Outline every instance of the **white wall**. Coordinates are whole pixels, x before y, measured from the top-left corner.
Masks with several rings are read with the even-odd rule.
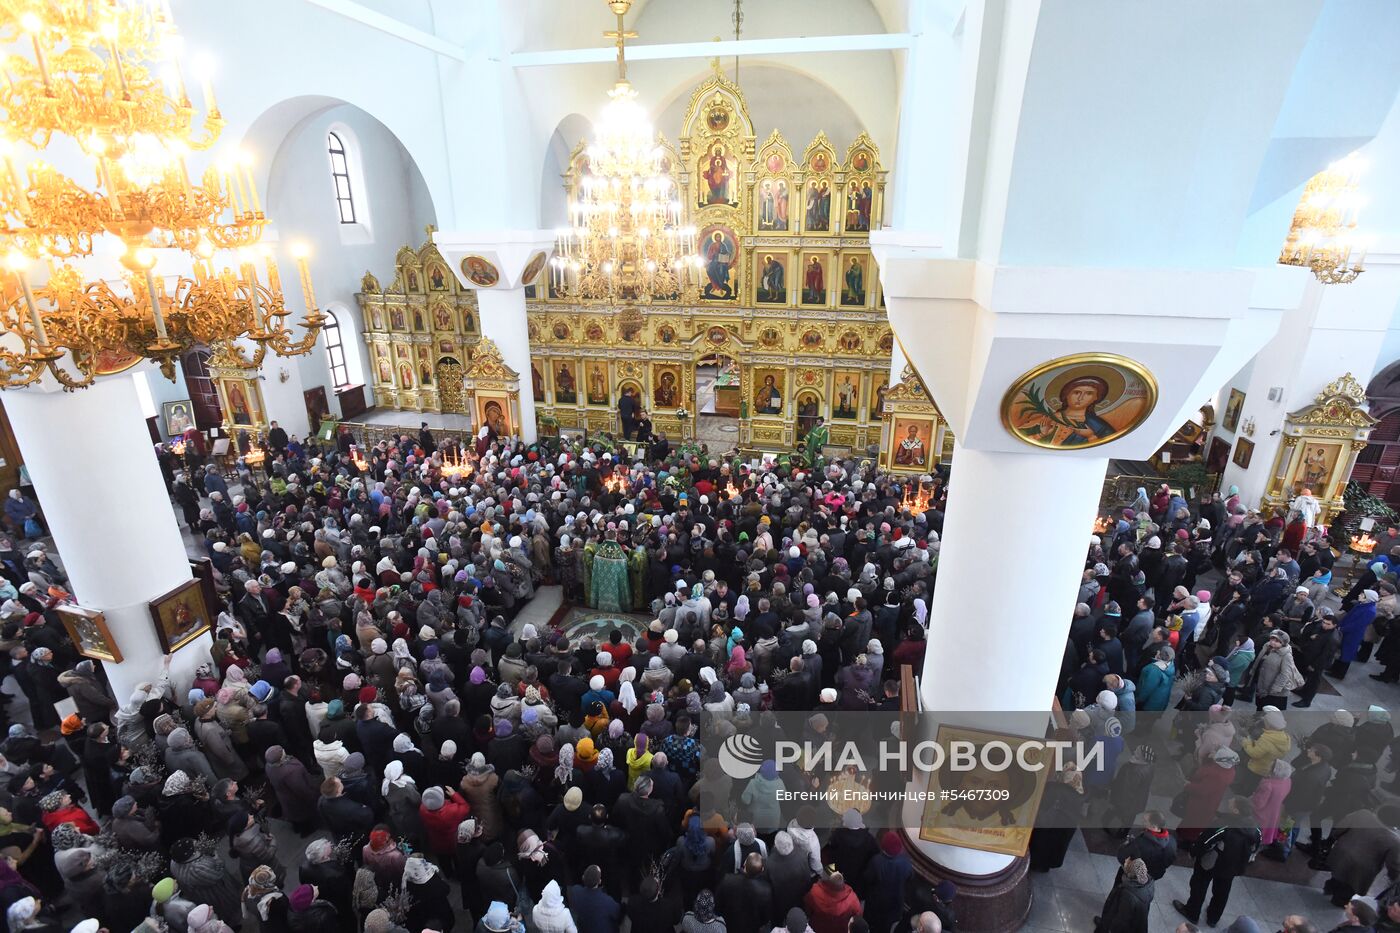
[[[1354,282],[1344,286],[1322,286],[1304,269],[1287,269],[1303,286],[1303,300],[1296,308],[1287,312],[1275,338],[1256,356],[1243,389],[1247,395],[1241,414],[1241,426],[1246,418],[1255,418],[1254,451],[1248,471],[1229,463],[1221,483],[1238,485],[1246,505],[1255,505],[1266,489],[1280,442],[1280,431],[1286,414],[1309,405],[1326,385],[1349,371],[1363,386],[1388,360],[1382,356],[1383,338],[1395,317],[1400,295],[1400,256],[1389,256],[1376,263]],[[1271,388],[1282,389],[1280,398],[1271,401],[1267,396]],[[1228,398],[1228,391],[1221,396],[1221,406]]]
[[[364,325],[354,296],[366,271],[372,271],[386,288],[392,280],[394,254],[405,245],[422,245],[426,225],[435,221],[434,206],[417,165],[393,133],[370,115],[353,106],[343,104],[325,109],[299,123],[278,149],[272,161],[267,199],[269,215],[276,219],[277,234],[282,241],[305,240],[312,248],[310,266],[318,304],[323,308],[333,305],[341,312],[342,340],[361,362],[365,357],[362,333]],[[292,361],[269,357],[265,366],[264,390],[271,415],[292,432],[292,425],[306,422],[299,391],[280,393],[274,383],[281,367],[295,367],[300,388],[326,385],[332,412],[338,414],[324,343],[321,339],[311,353]],[[352,231],[340,223],[329,165],[327,134],[335,127],[346,147],[353,174],[365,182],[353,190],[358,219],[369,219]],[[288,303],[297,317],[305,311],[292,269],[282,272]],[[373,403],[372,393],[366,385],[367,402]]]

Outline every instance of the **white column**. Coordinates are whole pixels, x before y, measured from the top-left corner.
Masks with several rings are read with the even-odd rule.
[[[955,442],[954,468],[945,514],[936,595],[930,608],[927,651],[919,688],[924,714],[936,720],[945,711],[957,725],[1005,732],[1008,718],[997,713],[1046,711],[1053,695],[1108,459],[1066,458],[1056,453],[1004,453],[967,448]],[[1014,566],[1006,565],[1005,526],[991,518],[987,504],[1006,500],[1012,492],[1034,504],[1035,527],[1054,531],[1057,545],[1039,549],[1032,560],[1014,559]],[[1010,865],[1013,857],[954,846],[920,843],[940,865],[972,875],[990,875]],[[974,641],[997,655],[970,665],[967,654]]]
[[[29,391],[8,393],[4,405],[78,604],[103,612],[123,657],[123,663],[102,662],[118,702],[125,703],[137,683],[154,680],[159,674],[162,652],[147,603],[191,578],[186,550],[152,450],[133,377],[126,375],[99,379],[92,387],[72,393]],[[206,636],[178,651],[171,673],[177,684],[189,684],[195,665],[207,659],[210,639]]]
[[[549,230],[499,230],[487,232],[434,231],[433,241],[462,285],[477,291],[483,335],[496,342],[505,361],[519,376],[520,437],[532,444],[537,438],[531,377],[530,350],[525,293],[525,272],[532,264],[539,270],[552,254],[556,234]],[[487,284],[467,278],[461,265],[467,257],[483,258],[497,270],[498,278]]]
[[[519,435],[529,444],[538,439],[531,379],[530,348],[524,287],[508,289],[477,289],[482,334],[496,343],[506,363],[520,375],[519,405],[520,411]]]

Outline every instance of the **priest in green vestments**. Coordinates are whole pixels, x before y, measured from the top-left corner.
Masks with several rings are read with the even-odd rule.
[[[829,429],[823,418],[819,416],[815,425],[808,430],[805,440],[806,446],[806,455],[809,467],[815,467],[821,455],[822,448],[829,442]]]
[[[617,541],[615,531],[609,530],[606,538],[598,547],[593,559],[588,602],[592,608],[602,611],[620,612],[631,611],[631,590],[627,553]]]

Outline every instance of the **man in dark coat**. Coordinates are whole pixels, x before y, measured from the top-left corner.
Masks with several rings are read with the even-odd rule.
[[[904,892],[913,872],[911,861],[897,832],[888,829],[880,836],[878,853],[868,863],[863,884],[865,895],[865,917],[871,930],[888,931],[900,918],[904,905]]]
[[[108,816],[117,797],[112,771],[119,761],[120,747],[110,740],[110,726],[100,722],[87,727],[87,740],[82,751],[82,763],[90,803],[100,816]]]
[[[290,755],[280,746],[274,746],[267,749],[264,754],[266,777],[280,805],[282,818],[290,822],[297,831],[303,835],[315,827],[320,791],[317,781],[300,761]]]
[[[1293,648],[1296,665],[1305,678],[1304,684],[1296,691],[1300,699],[1293,707],[1310,707],[1319,687],[1323,673],[1335,660],[1341,649],[1341,634],[1331,609],[1323,609],[1319,618],[1315,617],[1303,627],[1293,644]]]
[[[322,821],[335,837],[340,840],[367,835],[376,823],[373,811],[368,807],[345,796],[342,783],[336,778],[328,778],[321,784],[321,797],[316,807]]]
[[[824,863],[834,865],[863,899],[866,895],[864,888],[866,868],[879,851],[875,838],[864,824],[859,812],[852,808],[845,811],[841,819],[841,826],[832,830],[824,849]]]
[[[632,790],[620,796],[612,811],[611,822],[625,831],[631,844],[626,848],[632,870],[639,871],[661,855],[672,844],[675,835],[667,818],[664,806],[660,801],[651,799],[653,784],[651,777],[644,774],[637,779]]]
[[[725,920],[726,928],[729,933],[757,933],[768,925],[772,910],[772,891],[770,883],[764,876],[765,863],[763,856],[753,852],[745,859],[742,872],[725,874],[717,886],[715,894],[717,911]]]
[[[393,743],[398,731],[376,718],[373,707],[369,704],[362,704],[357,710],[356,715],[355,732],[366,759],[375,773],[382,774],[384,767],[394,757]]]
[[[1176,841],[1166,826],[1165,816],[1159,811],[1151,810],[1143,814],[1143,831],[1131,837],[1117,851],[1117,860],[1120,866],[1128,859],[1141,859],[1146,865],[1153,880],[1161,880],[1169,867],[1174,864],[1177,853]]]
[[[254,580],[249,580],[245,586],[245,595],[238,601],[236,613],[248,632],[251,639],[256,639],[259,644],[268,639],[273,618],[273,611],[262,591],[261,584]]]
[[[636,419],[637,403],[632,394],[632,389],[624,389],[618,403],[619,416],[623,429],[623,436],[625,440],[631,439],[632,434],[636,428]]]
[[[421,422],[418,437],[419,446],[422,447],[426,454],[430,457],[436,450],[436,445],[435,440],[429,429],[427,422]]]
[[[575,829],[573,850],[590,859],[601,868],[606,888],[613,897],[620,898],[622,890],[624,853],[628,844],[627,832],[617,826],[609,825],[608,809],[600,803],[592,807],[588,824]]]
[[[267,436],[268,443],[275,455],[284,455],[288,446],[289,440],[286,430],[281,428],[277,421],[271,421]]]
[[[1260,845],[1261,835],[1259,828],[1253,824],[1249,799],[1236,795],[1229,800],[1225,824],[1202,834],[1191,849],[1194,859],[1193,872],[1189,883],[1190,895],[1188,902],[1173,900],[1173,907],[1191,923],[1199,923],[1207,892],[1211,893],[1210,904],[1205,907],[1207,925],[1214,927],[1219,923],[1227,903],[1234,879],[1244,873]]]
[[[603,886],[602,868],[595,864],[584,869],[581,884],[573,885],[568,888],[568,905],[578,927],[578,933],[618,933],[622,917],[622,908],[618,901],[611,896]]]

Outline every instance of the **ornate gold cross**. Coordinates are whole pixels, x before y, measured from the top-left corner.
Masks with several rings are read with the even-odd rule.
[[[627,31],[624,26],[624,18],[630,7],[632,0],[608,0],[608,4],[617,18],[617,28],[602,34],[607,38],[614,39],[617,50],[618,81],[626,81],[626,67],[624,51],[626,39],[639,37],[636,31]]]

